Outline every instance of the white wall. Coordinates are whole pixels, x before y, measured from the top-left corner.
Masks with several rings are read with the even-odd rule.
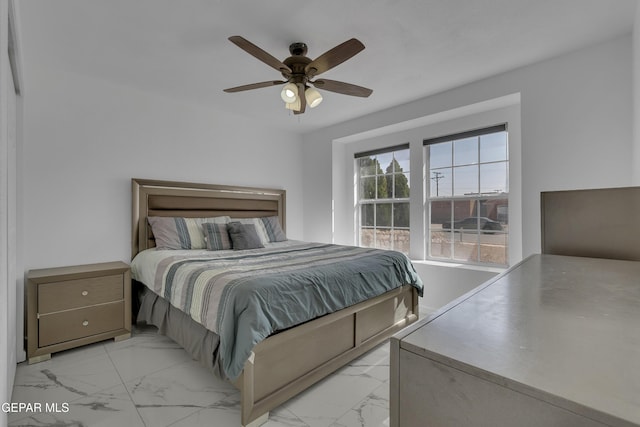
[[[436,311],[458,297],[470,291],[481,284],[497,275],[497,272],[490,270],[480,270],[463,266],[453,268],[450,266],[441,265],[438,263],[427,263],[414,263],[417,272],[421,278],[426,278],[423,297],[421,307],[425,309],[428,314]]]
[[[117,260],[129,261],[131,237],[131,177],[281,188],[287,189],[288,235],[302,238],[302,221],[301,150],[298,138],[269,129],[255,128],[244,119],[194,105],[60,70],[49,69],[32,77],[27,83],[28,95],[25,99],[24,144],[25,269]]]
[[[632,79],[632,39],[629,35],[509,72],[309,134],[304,137],[305,178],[304,218],[306,223],[304,238],[308,240],[332,241],[332,201],[336,195],[333,188],[344,184],[332,182],[333,169],[342,167],[333,162],[332,141],[377,129],[438,114],[516,93],[520,93],[522,180],[522,257],[540,251],[540,191],[630,185],[632,178],[632,165],[629,160],[632,153],[632,95],[630,90]]]

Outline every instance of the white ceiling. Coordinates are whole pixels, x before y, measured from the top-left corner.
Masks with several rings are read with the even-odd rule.
[[[253,122],[264,123],[302,133],[388,108],[630,32],[638,0],[326,0],[322,1],[270,0],[20,0],[18,9],[20,24],[25,87],[28,93],[30,81],[37,81],[37,74],[55,67],[201,104],[213,109],[249,117]],[[308,56],[314,58],[343,41],[355,36],[365,44],[366,50],[321,76],[371,88],[375,91],[368,99],[325,92],[322,105],[296,117],[285,110],[277,86],[232,94],[222,93],[223,88],[281,78],[278,72],[257,60],[227,40],[230,35],[241,35],[281,60],[287,57],[289,44],[300,40],[309,46]]]

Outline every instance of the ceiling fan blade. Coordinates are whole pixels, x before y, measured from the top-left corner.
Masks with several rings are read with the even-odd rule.
[[[285,81],[267,81],[263,82],[255,83],[224,89],[224,92],[230,93],[243,91],[261,88],[273,86],[282,84],[287,82]]]
[[[320,74],[329,70],[354,56],[366,47],[358,40],[353,38],[333,48],[321,55],[311,62],[305,67],[305,72],[309,78]]]
[[[311,82],[316,88],[338,93],[353,96],[364,97],[368,97],[374,90],[367,88],[348,83],[333,80],[323,79]]]
[[[305,85],[302,83],[297,83],[298,91],[298,97],[300,100],[300,109],[296,111],[294,111],[294,114],[300,114],[304,113],[306,108],[306,104]]]
[[[239,47],[266,64],[286,75],[287,77],[291,75],[292,71],[289,67],[273,56],[251,42],[240,36],[230,36],[228,39]]]

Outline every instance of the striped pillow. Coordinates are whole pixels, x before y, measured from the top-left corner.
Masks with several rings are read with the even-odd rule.
[[[262,217],[261,219],[270,242],[278,242],[287,240],[287,238],[281,227],[279,219],[276,215],[271,217]]]
[[[207,249],[212,251],[215,250],[227,250],[232,248],[231,242],[227,228],[227,224],[211,223],[204,223],[203,228]]]
[[[157,249],[206,249],[206,245],[202,224],[209,223],[225,224],[230,221],[228,216],[220,216],[222,217],[204,218],[164,217],[148,217],[148,221],[152,229],[153,234],[155,238]]]

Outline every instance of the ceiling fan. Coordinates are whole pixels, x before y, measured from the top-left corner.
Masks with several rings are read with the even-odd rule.
[[[348,83],[326,79],[320,79],[312,80],[318,75],[331,69],[354,56],[366,47],[358,40],[353,38],[331,49],[313,60],[307,57],[307,44],[298,42],[290,45],[289,50],[291,56],[281,61],[241,36],[230,36],[229,40],[248,53],[280,72],[285,80],[272,80],[224,89],[224,92],[231,93],[284,84],[281,95],[287,109],[293,110],[294,114],[304,113],[307,105],[312,108],[318,105],[322,100],[322,96],[316,88],[351,96],[368,97],[373,91],[367,88]]]

